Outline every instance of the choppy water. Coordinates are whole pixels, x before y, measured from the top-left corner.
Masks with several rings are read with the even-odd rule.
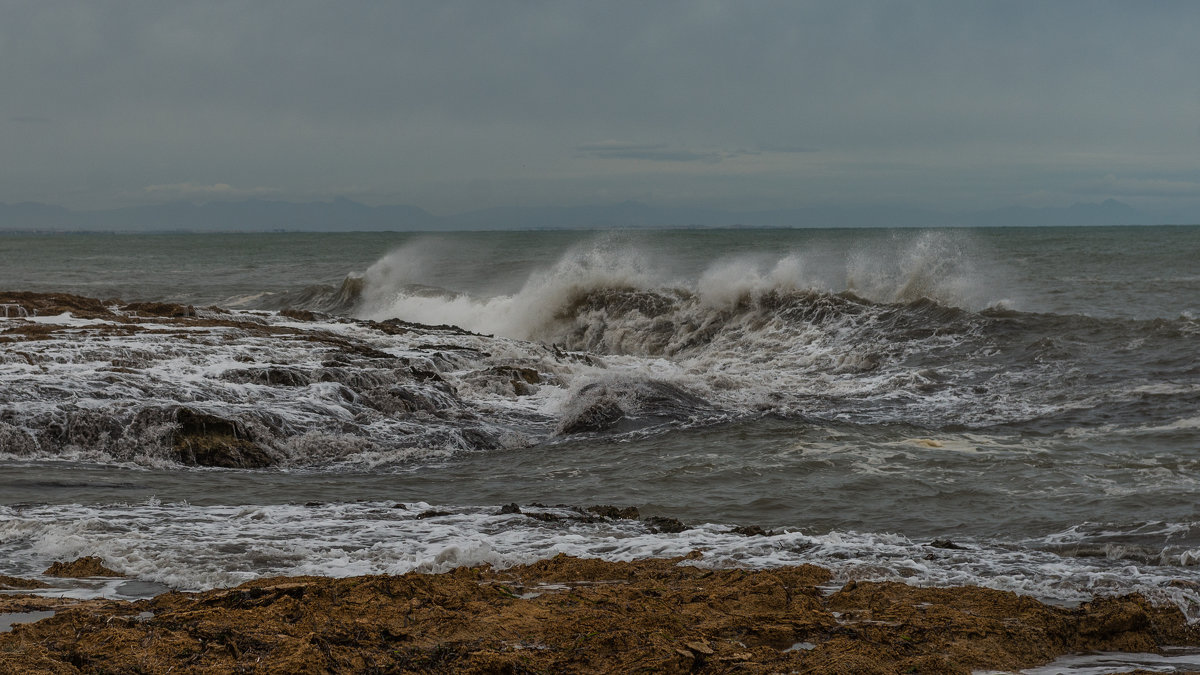
[[[1200,307],[1200,227],[939,231],[673,231],[598,233],[327,234],[0,237],[0,288],[222,306],[275,331],[252,335],[222,328],[182,336],[168,327],[124,335],[0,344],[0,573],[29,574],[57,559],[94,554],[142,580],[202,589],[266,574],[398,572],[484,562],[509,565],[563,552],[624,559],[705,551],[704,564],[763,566],[807,561],[828,565],[844,578],[901,578],[913,583],[989,585],[1061,602],[1136,589],[1200,617]],[[151,414],[179,404],[250,424],[269,447],[274,467],[239,471],[180,466],[161,441],[171,424]],[[697,526],[679,533],[656,533],[643,521],[583,519],[568,506],[628,505]],[[453,324],[474,332],[390,332],[344,319]],[[368,346],[393,360],[328,356],[335,340]],[[276,315],[285,306],[327,313],[315,325]],[[507,502],[569,505],[524,508],[545,518],[498,513]],[[34,318],[85,333],[96,325],[68,317]],[[776,532],[748,538],[729,530],[751,523]],[[284,339],[285,331],[316,331],[326,342]],[[536,382],[517,383],[513,368],[537,374]],[[958,548],[929,546],[949,538]]]

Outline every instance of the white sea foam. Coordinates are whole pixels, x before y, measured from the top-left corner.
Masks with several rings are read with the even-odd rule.
[[[730,525],[709,523],[675,534],[653,533],[643,522],[628,520],[586,522],[571,520],[578,513],[562,509],[526,509],[561,517],[557,523],[534,519],[521,514],[500,514],[496,507],[462,507],[386,502],[317,505],[199,506],[154,502],[127,505],[0,507],[0,573],[33,575],[54,561],[99,554],[109,566],[132,577],[190,591],[225,586],[264,576],[315,574],[343,577],[366,574],[444,571],[455,567],[486,564],[503,567],[530,562],[559,554],[623,561],[646,558],[681,556],[698,549],[704,558],[690,563],[702,566],[762,568],[808,563],[824,565],[835,571],[835,585],[850,580],[899,580],[918,585],[976,585],[1018,592],[1054,602],[1073,603],[1103,595],[1139,592],[1157,602],[1178,604],[1191,619],[1200,616],[1200,596],[1188,582],[1200,581],[1200,569],[1196,566],[1129,564],[1119,559],[1061,556],[1031,547],[968,541],[962,549],[941,549],[895,534],[837,531],[815,536],[797,530],[749,537],[730,532]],[[111,584],[92,589],[94,593],[114,593]]]

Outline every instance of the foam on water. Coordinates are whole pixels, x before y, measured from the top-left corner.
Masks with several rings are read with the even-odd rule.
[[[1142,593],[1155,602],[1177,604],[1192,620],[1200,616],[1200,568],[1175,564],[1155,565],[1101,557],[1066,557],[1013,542],[960,542],[956,548],[940,548],[896,534],[835,531],[815,536],[798,529],[751,537],[733,533],[730,524],[706,523],[676,534],[661,533],[636,520],[580,520],[581,513],[570,509],[525,507],[526,511],[559,520],[534,519],[522,514],[502,514],[497,507],[463,507],[387,502],[299,505],[198,506],[152,501],[142,504],[94,506],[68,505],[0,507],[0,573],[32,576],[54,561],[99,554],[111,568],[136,578],[190,591],[226,586],[265,576],[314,574],[336,576],[444,571],[458,566],[487,564],[502,567],[531,562],[561,553],[619,561],[680,556],[699,549],[704,557],[690,565],[759,568],[810,563],[827,566],[835,572],[835,585],[852,580],[897,580],[920,585],[977,585],[1016,592],[1059,603],[1077,603],[1098,594]],[[112,593],[111,584],[94,592]]]

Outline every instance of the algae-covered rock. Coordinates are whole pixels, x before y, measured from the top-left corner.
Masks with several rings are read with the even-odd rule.
[[[811,565],[762,570],[708,569],[688,565],[696,556],[629,562],[610,562],[561,556],[507,569],[461,568],[445,573],[335,579],[311,577],[261,579],[233,588],[195,594],[171,592],[150,600],[60,608],[55,615],[0,635],[0,672],[485,672],[624,673],[628,672],[773,673],[967,673],[992,670],[1013,671],[1042,665],[1064,654],[1087,651],[1154,651],[1166,645],[1200,645],[1200,634],[1175,607],[1154,607],[1139,596],[1101,599],[1074,609],[1050,606],[1013,593],[979,588],[920,588],[898,583],[858,582],[828,597],[821,591],[831,572]]]
[[[56,561],[43,574],[47,576],[65,578],[102,577],[124,577],[121,573],[105,567],[101,558],[94,556],[87,556],[68,563]]]
[[[178,462],[189,465],[228,468],[261,468],[275,464],[274,458],[255,442],[251,434],[242,422],[227,419],[185,408],[178,408],[175,414],[177,428],[174,433],[173,451]]]

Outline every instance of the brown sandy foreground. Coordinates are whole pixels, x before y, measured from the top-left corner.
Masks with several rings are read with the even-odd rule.
[[[469,672],[488,673],[653,672],[760,673],[968,673],[974,670],[1014,670],[1044,664],[1065,653],[1093,651],[1153,652],[1164,646],[1200,645],[1200,630],[1187,624],[1177,608],[1154,607],[1138,595],[1099,599],[1075,609],[1053,607],[1011,593],[979,588],[917,588],[898,583],[850,583],[828,595],[829,570],[809,565],[758,571],[706,569],[680,563],[701,557],[697,552],[688,557],[620,563],[562,556],[511,569],[462,568],[446,573],[337,579],[308,577],[262,579],[229,589],[197,593],[172,592],[137,602],[67,600],[26,595],[0,595],[0,612],[58,609],[55,615],[0,635],[0,673],[183,673],[206,672],[316,673]]]

